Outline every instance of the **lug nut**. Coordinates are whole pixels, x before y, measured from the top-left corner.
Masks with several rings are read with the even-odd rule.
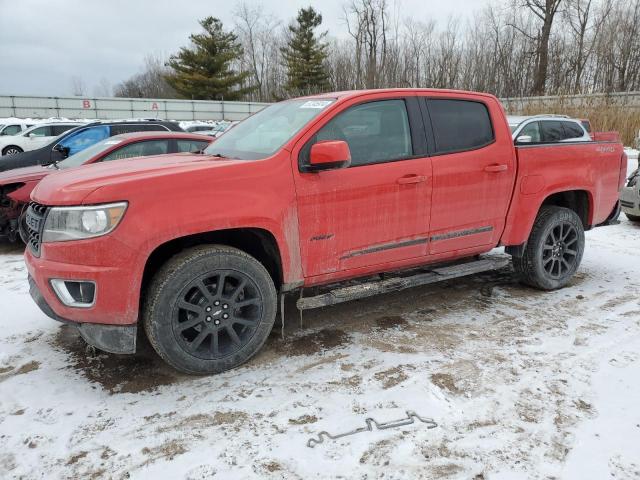
[[[215,325],[219,325],[220,324],[220,320],[215,320],[214,323]]]
[[[205,311],[208,312],[209,312],[213,309],[209,306],[207,307],[206,307]]]
[[[208,316],[206,318],[207,323],[208,321],[209,323],[212,319],[212,317]]]
[[[227,304],[223,304],[223,308],[226,309],[228,308],[228,305]]]
[[[220,305],[220,301],[217,301],[217,299],[214,303],[215,307],[216,306]]]
[[[223,314],[222,318],[224,319],[228,319],[229,315],[227,314]]]

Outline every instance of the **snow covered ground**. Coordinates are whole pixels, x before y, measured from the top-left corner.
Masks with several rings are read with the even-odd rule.
[[[621,225],[589,231],[584,262],[570,287],[553,293],[541,292],[518,285],[509,269],[306,313],[300,328],[293,305],[288,306],[289,316],[284,341],[275,330],[262,353],[243,367],[221,375],[201,378],[181,376],[162,364],[147,346],[135,358],[90,352],[73,330],[46,318],[29,299],[20,250],[0,245],[0,478],[220,478],[225,479],[268,478],[589,479],[640,479],[640,227],[623,220]],[[309,447],[306,442],[324,430],[334,435],[365,426],[367,416],[381,422],[403,419],[409,409],[438,423],[432,430],[422,423],[363,433]]]

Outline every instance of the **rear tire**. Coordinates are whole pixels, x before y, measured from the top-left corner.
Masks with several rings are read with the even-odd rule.
[[[23,153],[23,149],[17,146],[8,146],[3,149],[2,154],[5,155],[13,155],[21,153]]]
[[[274,324],[277,307],[276,291],[272,279],[263,265],[254,258],[240,250],[222,245],[194,247],[171,258],[152,279],[146,298],[143,315],[144,328],[154,349],[166,362],[178,370],[190,374],[206,374],[219,373],[239,366],[255,355],[265,342]]]
[[[625,212],[625,216],[627,217],[629,221],[634,222],[640,222],[640,216],[633,215]]]
[[[571,279],[580,264],[583,255],[585,243],[582,221],[574,211],[566,208],[554,206],[543,206],[537,216],[522,256],[512,258],[514,268],[521,278],[522,282],[536,288],[544,290],[552,290],[564,287]]]

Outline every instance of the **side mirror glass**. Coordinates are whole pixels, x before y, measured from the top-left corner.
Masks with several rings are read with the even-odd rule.
[[[351,162],[351,156],[349,147],[346,141],[338,140],[330,140],[328,141],[322,141],[315,144],[311,147],[309,164],[305,171],[317,171],[333,169],[346,168],[350,166]]]
[[[517,137],[516,142],[517,144],[521,144],[532,143],[532,137],[528,135],[522,135]]]
[[[54,152],[59,152],[62,156],[63,158],[67,158],[69,155],[69,151],[70,151],[69,147],[62,146],[61,144],[56,144],[53,148]]]

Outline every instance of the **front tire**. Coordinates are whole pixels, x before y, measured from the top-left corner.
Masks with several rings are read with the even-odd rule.
[[[215,245],[195,247],[178,254],[168,261],[153,278],[147,294],[143,316],[145,330],[152,346],[165,361],[178,370],[190,374],[206,374],[219,373],[239,366],[255,355],[265,342],[274,324],[277,307],[276,291],[270,275],[261,263],[243,251],[225,246]]]
[[[570,280],[575,273],[582,259],[585,244],[583,223],[573,210],[555,206],[543,206],[537,216],[522,256],[513,258],[514,268],[521,278],[522,282],[536,288],[544,290],[552,290],[564,287]]]
[[[627,217],[629,221],[634,222],[640,222],[640,216],[633,215],[625,212],[625,216]]]
[[[17,146],[8,146],[3,149],[2,154],[5,155],[13,155],[21,153],[23,153],[23,149]]]

